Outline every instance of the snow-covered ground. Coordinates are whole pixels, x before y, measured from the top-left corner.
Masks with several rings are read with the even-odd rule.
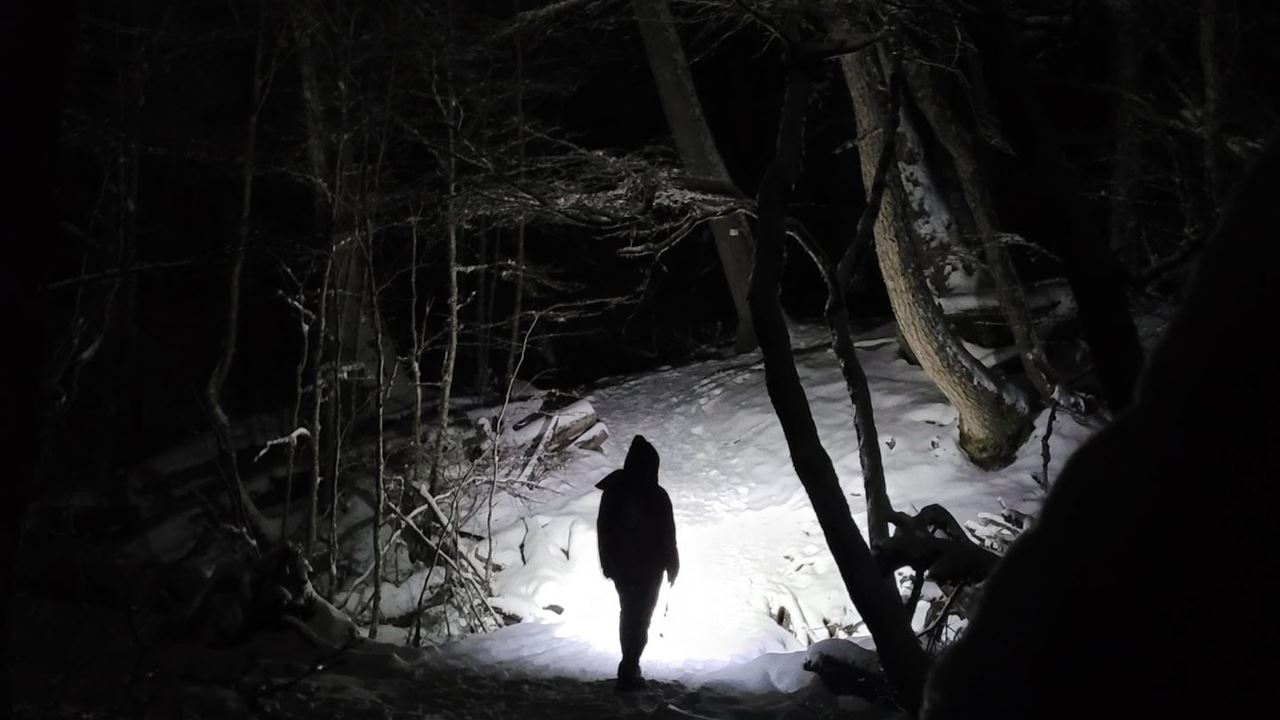
[[[804,666],[806,654],[858,655],[842,637],[872,648],[830,556],[805,492],[794,472],[779,424],[768,398],[759,353],[606,380],[584,396],[610,434],[599,451],[568,448],[534,473],[518,461],[519,483],[497,478],[493,517],[493,605],[524,621],[484,634],[472,635],[421,650],[406,646],[406,629],[383,624],[375,642],[362,641],[330,658],[289,629],[257,636],[246,646],[227,649],[157,643],[136,657],[137,631],[118,611],[87,621],[99,629],[90,637],[61,621],[88,611],[33,598],[24,610],[20,646],[36,649],[22,669],[34,694],[27,702],[58,709],[48,717],[107,717],[127,704],[117,695],[123,687],[154,716],[238,717],[261,712],[278,717],[673,717],[755,718],[890,717],[894,710],[834,696]],[[996,472],[977,471],[956,448],[956,414],[919,369],[900,359],[892,325],[858,336],[859,354],[869,379],[891,498],[896,508],[911,511],[939,502],[964,523],[1006,505],[1033,513],[1039,505],[1044,414],[1013,465]],[[678,582],[662,598],[641,665],[652,686],[635,696],[614,696],[610,682],[619,659],[616,593],[599,571],[595,527],[600,492],[593,484],[621,464],[634,434],[644,434],[661,455],[660,480],[673,501],[682,564]],[[865,528],[862,480],[848,396],[824,328],[797,326],[792,329],[796,360],[822,438],[838,472],[855,520]],[[192,509],[165,518],[129,546],[137,557],[175,558],[190,541]],[[1058,414],[1052,435],[1050,477],[1091,431],[1067,414]],[[419,598],[421,575],[396,587],[384,582],[384,617],[396,617]],[[70,657],[96,674],[97,682],[67,683],[63,668]],[[490,552],[488,541],[462,541],[478,568]],[[482,511],[470,521],[474,537],[485,537],[489,519]],[[507,416],[513,419],[538,404],[535,400]],[[923,624],[923,602],[914,622]],[[100,699],[115,692],[112,706]]]
[[[568,462],[537,480],[543,489],[519,499],[502,495],[494,512],[495,605],[524,618],[523,623],[446,644],[431,652],[435,662],[456,667],[497,668],[523,675],[598,680],[612,677],[618,658],[616,594],[598,567],[595,521],[600,494],[593,484],[621,464],[633,434],[643,434],[661,453],[660,481],[672,496],[682,564],[679,580],[661,601],[642,664],[647,677],[748,692],[792,692],[808,684],[814,676],[801,670],[806,645],[834,634],[870,644],[827,549],[806,494],[791,465],[784,438],[765,389],[763,363],[756,354],[710,361],[605,382],[587,396],[611,435],[600,451],[574,450]],[[964,459],[956,445],[956,413],[919,369],[899,359],[891,326],[858,338],[861,356],[870,384],[892,502],[899,509],[914,510],[934,502],[944,505],[964,524],[982,512],[999,513],[1001,503],[1034,513],[1043,494],[1031,474],[1040,472],[1044,415],[1014,464],[997,472],[981,472]],[[865,529],[865,508],[850,402],[823,327],[793,327],[796,359],[823,441],[834,462],[856,521]],[[1091,430],[1060,414],[1052,435],[1050,476]],[[775,621],[781,607],[790,615],[794,633]],[[472,552],[481,563],[488,545],[477,543]]]

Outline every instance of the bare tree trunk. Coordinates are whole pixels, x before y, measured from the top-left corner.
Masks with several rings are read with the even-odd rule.
[[[456,99],[450,78],[448,82],[447,96],[442,102],[447,103],[446,114],[448,126],[447,135],[448,152],[446,162],[448,196],[446,212],[446,239],[448,290],[448,332],[446,350],[441,373],[441,386],[436,434],[434,440],[429,481],[429,492],[434,497],[439,491],[445,445],[447,437],[452,387],[458,345],[459,313],[457,251],[459,226],[458,210],[455,195],[457,191],[455,151],[456,133]]]
[[[488,267],[490,251],[489,230],[482,222],[477,231],[478,239],[475,278],[475,289],[476,307],[475,311],[476,325],[473,332],[476,336],[474,389],[478,397],[484,398],[488,392],[490,327],[491,313],[489,301],[490,292],[488,288],[491,284]]]
[[[230,422],[219,400],[235,355],[239,321],[240,284],[250,230],[258,119],[263,97],[264,18],[260,16],[251,82],[251,109],[241,161],[241,204],[236,240],[232,253],[228,278],[226,319],[218,359],[205,386],[205,397],[218,449],[219,462],[235,522],[262,541],[270,537],[267,523],[241,481],[232,436]]]
[[[864,492],[867,504],[868,539],[872,547],[877,547],[889,538],[889,520],[894,511],[888,495],[884,468],[867,377],[857,357],[845,297],[850,285],[870,251],[874,225],[880,209],[894,157],[897,124],[900,117],[901,79],[894,76],[890,81],[889,125],[884,129],[884,140],[871,185],[867,190],[865,206],[848,249],[835,268],[834,283],[830,281],[826,317],[833,336],[833,347],[839,360],[855,412],[854,420],[864,481]]]
[[[805,69],[795,67],[789,72],[778,134],[777,154],[761,184],[758,197],[757,245],[749,299],[765,365],[767,389],[787,441],[793,465],[807,493],[848,592],[875,639],[882,661],[904,707],[911,713],[919,707],[929,661],[915,637],[895,588],[882,577],[849,509],[829,455],[821,444],[807,399],[794,363],[790,340],[778,299],[787,199],[799,175],[803,149],[804,117],[812,84]]]
[[[662,104],[678,151],[687,170],[698,177],[728,184],[732,183],[702,111],[688,63],[666,0],[633,0],[633,6]],[[739,213],[728,217],[714,219],[709,223],[738,316],[736,352],[746,352],[757,347],[747,294],[751,267],[752,241],[748,224]]]
[[[381,589],[383,574],[383,552],[381,536],[384,503],[386,464],[385,431],[385,401],[386,369],[385,354],[380,352],[378,356],[375,408],[377,419],[377,462],[372,539],[374,556],[373,569],[372,619],[369,634],[370,639],[376,639],[380,617]],[[372,233],[366,237],[370,257],[365,265],[369,268],[367,282],[372,291],[372,303],[374,332],[377,345],[381,349],[383,340],[382,319],[372,269]]]
[[[319,514],[319,491],[322,475],[322,414],[324,406],[325,379],[324,374],[324,353],[332,261],[331,256],[326,259],[321,276],[321,286],[316,305],[316,328],[314,337],[312,386],[313,390],[311,413],[311,454],[312,468],[308,498],[308,506],[306,519],[304,552],[309,559],[318,536]]]
[[[1044,356],[1021,285],[1006,248],[1001,242],[994,201],[990,194],[989,185],[982,171],[972,136],[964,127],[938,92],[937,81],[920,61],[907,64],[908,83],[918,107],[922,111],[938,139],[952,159],[966,204],[981,238],[983,252],[994,283],[999,304],[1009,326],[1025,373],[1043,399],[1051,398],[1054,391],[1053,384],[1046,376],[1043,368]]]
[[[297,452],[297,432],[301,419],[305,373],[311,344],[310,334],[312,322],[307,318],[305,284],[305,279],[298,282],[298,292],[296,310],[299,317],[299,326],[301,334],[301,352],[295,369],[294,384],[294,400],[291,410],[289,429],[290,437],[286,450],[285,500],[280,525],[280,536],[283,542],[288,538],[288,525],[292,507],[294,471]],[[314,446],[316,436],[312,435],[309,442]]]
[[[418,222],[418,214],[416,210],[411,220],[410,317],[410,344],[409,371],[414,390],[414,402],[411,417],[411,446],[410,485],[415,487],[419,478],[419,468],[422,461],[421,452],[422,418],[422,393],[421,354],[423,350],[418,315],[419,290],[418,285],[419,245]]]
[[[328,546],[329,576],[328,596],[332,599],[338,588],[337,559],[339,548],[338,521],[340,509],[340,500],[339,482],[343,433],[342,421],[341,362],[343,346],[341,333],[339,329],[341,314],[339,299],[339,285],[335,281],[332,285],[334,296],[332,304],[334,331],[334,347],[329,365],[330,379],[329,423],[331,440],[329,452],[330,502]],[[331,257],[337,253],[331,244]],[[335,266],[332,272],[338,272]]]
[[[525,287],[525,219],[522,213],[516,229],[516,246],[514,292],[509,338],[509,345],[505,371],[505,387],[511,388],[518,366],[518,356],[523,350],[520,338]],[[515,39],[516,63],[516,115],[518,175],[523,185],[525,169],[525,153],[524,74],[523,47],[518,33]]]
[[[337,442],[337,424],[321,422],[326,409],[337,401],[339,388],[324,376],[331,292],[334,288],[335,259],[333,251],[333,221],[334,189],[328,180],[329,172],[326,147],[324,111],[311,41],[311,30],[300,10],[293,19],[303,105],[302,109],[307,129],[307,158],[312,189],[314,231],[318,248],[324,248],[326,255],[316,313],[317,330],[314,338],[313,359],[313,399],[311,423],[312,473],[306,524],[305,551],[309,559],[319,536],[319,495],[321,483],[324,447],[332,448]],[[330,352],[329,363],[337,364],[340,360]],[[325,402],[326,385],[330,397],[328,407]]]
[[[907,187],[900,170],[883,199],[875,226],[877,257],[899,328],[927,374],[955,407],[959,416],[959,446],[978,467],[997,468],[1009,464],[1030,430],[1029,409],[1022,394],[993,375],[967,351],[952,332],[925,281],[924,272],[910,236],[909,215],[914,209],[905,200]],[[842,67],[854,104],[858,129],[860,162],[865,186],[873,186],[876,160],[881,156],[883,139],[878,130],[889,125],[879,63],[869,52],[842,57]],[[906,164],[923,164],[923,152],[905,117],[900,130],[899,170]]]

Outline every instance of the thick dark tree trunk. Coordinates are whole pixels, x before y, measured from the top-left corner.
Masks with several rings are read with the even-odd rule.
[[[867,508],[867,534],[871,547],[876,548],[889,539],[889,526],[894,510],[889,498],[868,381],[857,355],[845,297],[851,283],[870,253],[874,227],[894,159],[894,140],[901,94],[899,78],[895,77],[891,90],[890,127],[885,130],[886,139],[873,181],[867,193],[866,203],[853,236],[838,264],[831,261],[821,246],[806,234],[801,234],[801,241],[817,265],[829,291],[824,312],[832,342],[855,413],[854,421]]]
[[[688,63],[666,0],[633,0],[633,6],[663,107],[678,151],[686,169],[699,178],[718,181],[728,185],[732,183],[702,111]],[[711,220],[710,225],[721,263],[738,316],[736,351],[740,353],[754,349],[756,345],[747,294],[751,269],[752,239],[746,219],[739,214]]]
[[[806,69],[794,68],[789,72],[778,134],[777,154],[762,182],[758,197],[757,245],[749,299],[765,365],[767,390],[785,435],[794,468],[804,486],[847,589],[875,639],[883,663],[901,701],[910,712],[918,707],[929,662],[911,630],[910,623],[895,589],[880,574],[867,545],[851,515],[832,462],[822,444],[792,356],[791,343],[778,299],[788,197],[799,175],[803,150],[804,117],[812,85]]]
[[[1272,619],[1280,574],[1280,533],[1274,514],[1280,499],[1280,464],[1273,449],[1280,445],[1280,367],[1273,352],[1245,352],[1224,358],[1220,350],[1258,332],[1258,316],[1240,308],[1280,308],[1280,207],[1274,193],[1280,182],[1280,133],[1274,133],[1261,161],[1228,205],[1202,257],[1185,302],[1146,369],[1135,404],[1073,453],[1058,477],[1034,526],[1016,541],[988,581],[968,628],[930,674],[925,720],[1108,717],[1249,717],[1274,704],[1275,651],[1280,635]],[[1124,508],[1122,516],[1099,528],[1097,508]],[[1129,596],[1117,589],[1165,587],[1158,597]],[[1195,627],[1195,633],[1170,632],[1179,627]],[[1119,562],[1117,552],[1138,562]],[[1136,622],[1132,605],[1142,607]]]
[[[1062,221],[1045,225],[1040,238],[1048,248],[1062,259],[1066,276],[1076,302],[1079,320],[1109,407],[1114,411],[1122,410],[1131,402],[1143,361],[1143,354],[1138,333],[1129,308],[1123,268],[1107,239],[1094,231],[1088,220],[1090,214],[1082,196],[1083,180],[1076,178],[1068,166],[1054,130],[1040,105],[1025,94],[1017,107],[1028,138],[1018,149],[1040,172],[1035,190],[1027,194],[1039,212]],[[1020,67],[1021,59],[1013,54],[998,59],[1009,67]],[[1120,208],[1112,202],[1113,222]],[[1022,83],[1031,84],[1033,79],[1023,76]]]

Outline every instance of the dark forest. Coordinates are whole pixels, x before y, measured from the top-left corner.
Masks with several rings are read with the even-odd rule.
[[[1267,339],[1276,323],[1280,213],[1280,8],[1268,0],[209,0],[81,2],[4,9],[7,78],[4,303],[12,323],[2,382],[9,484],[4,513],[5,703],[19,717],[838,717],[1224,716],[1257,703],[1275,669],[1276,495],[1280,369]],[[646,602],[646,682],[617,663],[619,597],[625,665],[629,594],[606,552],[596,481],[614,468],[660,478],[684,559]]]

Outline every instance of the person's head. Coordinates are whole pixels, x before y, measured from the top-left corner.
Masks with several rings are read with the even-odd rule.
[[[641,435],[636,435],[632,442],[624,463],[624,470],[629,474],[639,478],[651,479],[656,481],[659,467],[659,457],[655,448]]]

